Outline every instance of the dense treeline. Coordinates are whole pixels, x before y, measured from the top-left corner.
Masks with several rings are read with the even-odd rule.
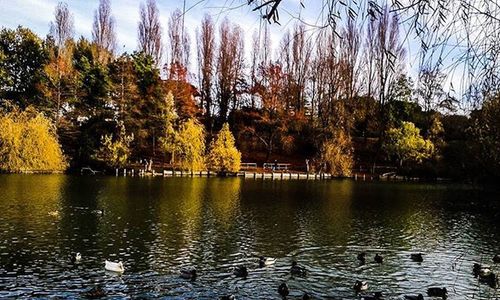
[[[499,96],[495,93],[485,94],[483,107],[467,115],[455,114],[456,101],[443,90],[444,76],[437,66],[423,66],[415,83],[407,74],[406,51],[400,37],[399,20],[387,7],[363,24],[350,17],[335,30],[329,27],[312,31],[300,23],[284,33],[280,41],[272,45],[268,24],[264,24],[252,35],[252,45],[246,45],[242,28],[227,19],[217,24],[207,15],[202,20],[193,40],[189,37],[180,10],[171,13],[165,33],[160,24],[160,13],[154,0],[141,4],[138,31],[138,50],[132,53],[117,53],[113,18],[109,1],[102,0],[95,13],[91,39],[74,38],[72,16],[65,4],[61,3],[55,8],[55,16],[48,35],[42,39],[25,27],[0,31],[0,100],[5,115],[14,105],[16,110],[35,109],[51,119],[56,128],[63,151],[72,166],[103,163],[113,168],[144,159],[171,164],[184,169],[202,169],[210,166],[224,172],[238,170],[239,160],[255,162],[275,161],[290,162],[305,169],[307,159],[312,170],[331,172],[336,175],[348,175],[357,169],[384,172],[379,166],[397,167],[400,172],[414,175],[471,178],[500,175],[499,138]],[[250,46],[249,56],[245,54],[245,46]],[[6,144],[0,140],[0,149]]]

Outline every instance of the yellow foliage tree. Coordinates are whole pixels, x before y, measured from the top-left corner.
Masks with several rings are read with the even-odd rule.
[[[204,157],[205,151],[205,131],[203,125],[202,125],[194,119],[190,119],[181,125],[177,134],[176,133],[175,150],[180,168],[184,170],[193,171],[199,171],[205,169],[205,161]]]
[[[55,128],[52,122],[42,114],[31,107],[26,108],[23,112],[16,108],[11,111],[0,116],[0,171],[16,173],[23,172],[55,172],[64,171],[67,167],[67,162],[58,141]]]
[[[240,168],[241,159],[241,155],[240,151],[236,148],[234,136],[232,134],[227,123],[225,123],[215,139],[213,139],[211,143],[209,148],[208,159],[210,169],[219,172],[238,172]]]
[[[174,128],[174,126],[178,118],[175,106],[174,97],[171,91],[169,91],[166,97],[162,113],[162,117],[164,122],[164,136],[160,138],[160,142],[165,153],[171,155],[170,163],[173,164],[175,163],[175,157],[177,149],[177,133]]]
[[[354,165],[353,154],[353,148],[350,136],[343,130],[337,130],[333,133],[332,137],[324,142],[321,148],[321,155],[322,159],[326,164],[326,169],[333,176],[341,177],[350,176]]]
[[[113,135],[105,135],[101,137],[101,146],[98,150],[94,157],[96,159],[103,162],[110,167],[119,168],[126,166],[128,159],[130,155],[130,144],[134,138],[133,134],[128,136],[126,133],[125,127],[122,122],[120,125],[120,133],[117,139],[113,141]]]
[[[431,158],[434,152],[434,145],[430,140],[426,140],[420,135],[420,131],[412,122],[402,122],[402,125],[398,128],[392,128],[387,131],[387,138],[384,144],[385,151],[390,155],[396,156],[401,167],[405,161],[420,163],[425,159]]]

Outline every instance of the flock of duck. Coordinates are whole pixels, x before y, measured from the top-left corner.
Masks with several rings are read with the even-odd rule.
[[[493,288],[496,288],[498,284],[498,275],[494,273],[489,265],[483,265],[476,262],[473,266],[473,275],[481,282],[488,285]],[[352,287],[358,297],[363,300],[383,300],[383,292],[376,292],[369,294],[365,293],[368,289],[368,282],[357,280]],[[431,287],[427,289],[427,296],[446,299],[448,294],[446,287]],[[104,264],[104,270],[122,274],[125,270],[122,262],[114,262],[106,260]],[[197,277],[197,272],[195,268],[181,269],[179,277],[186,280],[195,281]],[[292,261],[289,273],[293,276],[306,276],[307,270],[303,267],[298,265],[297,261]],[[85,293],[85,297],[90,298],[98,298],[106,296],[105,292],[101,287],[96,287]],[[278,287],[277,292],[283,299],[287,299],[290,293],[290,289],[284,281]],[[233,274],[237,277],[246,278],[249,274],[246,266],[239,266],[233,269]],[[272,265],[276,262],[276,258],[267,258],[260,256],[258,264],[260,268]],[[404,295],[404,299],[409,300],[424,300],[422,293],[417,295]],[[423,255],[420,253],[415,253],[410,255],[411,260],[418,262],[423,262]],[[361,265],[366,263],[366,253],[363,252],[356,255]],[[79,261],[83,258],[80,253],[73,253],[70,259],[73,263]],[[384,258],[380,254],[376,254],[373,259],[374,263],[383,264]],[[233,295],[226,295],[219,298],[221,300],[234,300],[237,298]],[[500,263],[500,255],[496,255],[492,258],[494,263]],[[312,299],[310,294],[304,293],[301,299],[306,300]]]
[[[476,278],[478,278],[479,282],[486,284],[493,288],[497,287],[499,282],[498,275],[494,273],[489,265],[482,265],[478,263],[474,263],[472,272]],[[431,287],[427,289],[427,295],[430,297],[436,297],[446,299],[448,291],[447,291],[446,287]],[[368,282],[357,280],[354,285],[353,288],[358,294],[364,291],[368,290]],[[382,292],[376,292],[370,295],[360,295],[362,300],[382,300],[383,298]],[[420,253],[409,254],[411,259],[416,262],[423,262],[423,255]],[[404,298],[408,300],[423,300],[424,296],[421,294],[416,295],[404,295]],[[361,264],[366,263],[366,253],[362,251],[357,257]],[[374,258],[374,262],[379,263],[383,263],[383,257],[377,253]],[[500,255],[496,254],[492,259],[494,263],[500,263]]]

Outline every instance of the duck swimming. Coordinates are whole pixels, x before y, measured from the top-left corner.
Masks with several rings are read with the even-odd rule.
[[[80,253],[78,252],[76,253],[72,253],[70,256],[70,262],[74,264],[75,263],[81,260],[82,257]]]
[[[443,299],[446,299],[447,297],[447,290],[446,288],[430,287],[432,288],[428,288],[427,292],[428,296],[433,297],[439,297]]]
[[[354,285],[353,288],[355,291],[359,293],[359,292],[364,291],[368,289],[368,283],[364,281],[357,280]]]
[[[423,257],[421,253],[413,253],[415,254],[411,254],[410,256],[413,261],[418,262],[423,262]]]
[[[259,267],[262,268],[266,266],[268,266],[273,265],[276,261],[276,259],[274,258],[265,258],[264,256],[260,256],[262,257],[259,257]]]
[[[479,281],[485,284],[486,284],[492,288],[496,288],[498,281],[497,275],[490,271],[491,272],[486,275],[479,275]]]
[[[248,276],[248,271],[246,267],[244,266],[239,266],[234,269],[233,273],[236,277],[240,277],[245,278]]]
[[[361,252],[363,253],[359,253],[357,256],[358,261],[359,260],[361,264],[364,264],[366,261],[366,254],[365,252]]]
[[[483,265],[476,263],[474,263],[473,268],[473,273],[475,277],[482,276],[486,276],[490,274],[491,273],[491,269],[489,265]]]
[[[383,256],[382,256],[377,253],[374,258],[374,261],[377,263],[382,263],[383,261]]]
[[[180,274],[180,276],[181,278],[193,281],[196,279],[197,275],[196,269],[192,268],[194,269],[181,269]]]
[[[500,263],[500,255],[496,254],[493,258],[493,262],[496,263]]]
[[[302,267],[298,266],[297,262],[296,261],[292,261],[292,268],[291,266],[290,272],[292,275],[301,276],[305,276],[306,274],[306,269]]]
[[[289,289],[286,283],[281,283],[278,288],[278,292],[283,299],[285,299],[289,294]]]
[[[118,273],[123,273],[124,271],[124,267],[122,262],[113,262],[106,260],[105,263],[105,270]]]
[[[236,299],[234,295],[228,295],[226,296],[222,296],[218,299],[223,300],[234,300]]]

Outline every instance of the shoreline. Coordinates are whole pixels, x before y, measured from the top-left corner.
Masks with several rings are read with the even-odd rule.
[[[75,169],[71,169],[65,172],[61,171],[48,172],[46,171],[35,171],[13,172],[12,173],[4,172],[0,174],[5,175],[68,175],[91,176],[122,177],[161,177],[165,178],[176,177],[206,177],[217,178],[237,177],[247,179],[278,180],[339,180],[350,179],[354,181],[366,182],[410,182],[433,183],[462,183],[474,185],[477,183],[455,180],[448,178],[431,178],[410,177],[398,175],[385,176],[381,174],[354,173],[350,176],[334,176],[329,173],[309,173],[297,171],[265,171],[255,170],[251,171],[247,170],[235,172],[220,173],[212,171],[198,171],[164,170],[159,171],[153,170],[145,172],[144,169],[131,168],[127,168],[104,171],[94,170],[88,167],[84,167],[79,170]]]

